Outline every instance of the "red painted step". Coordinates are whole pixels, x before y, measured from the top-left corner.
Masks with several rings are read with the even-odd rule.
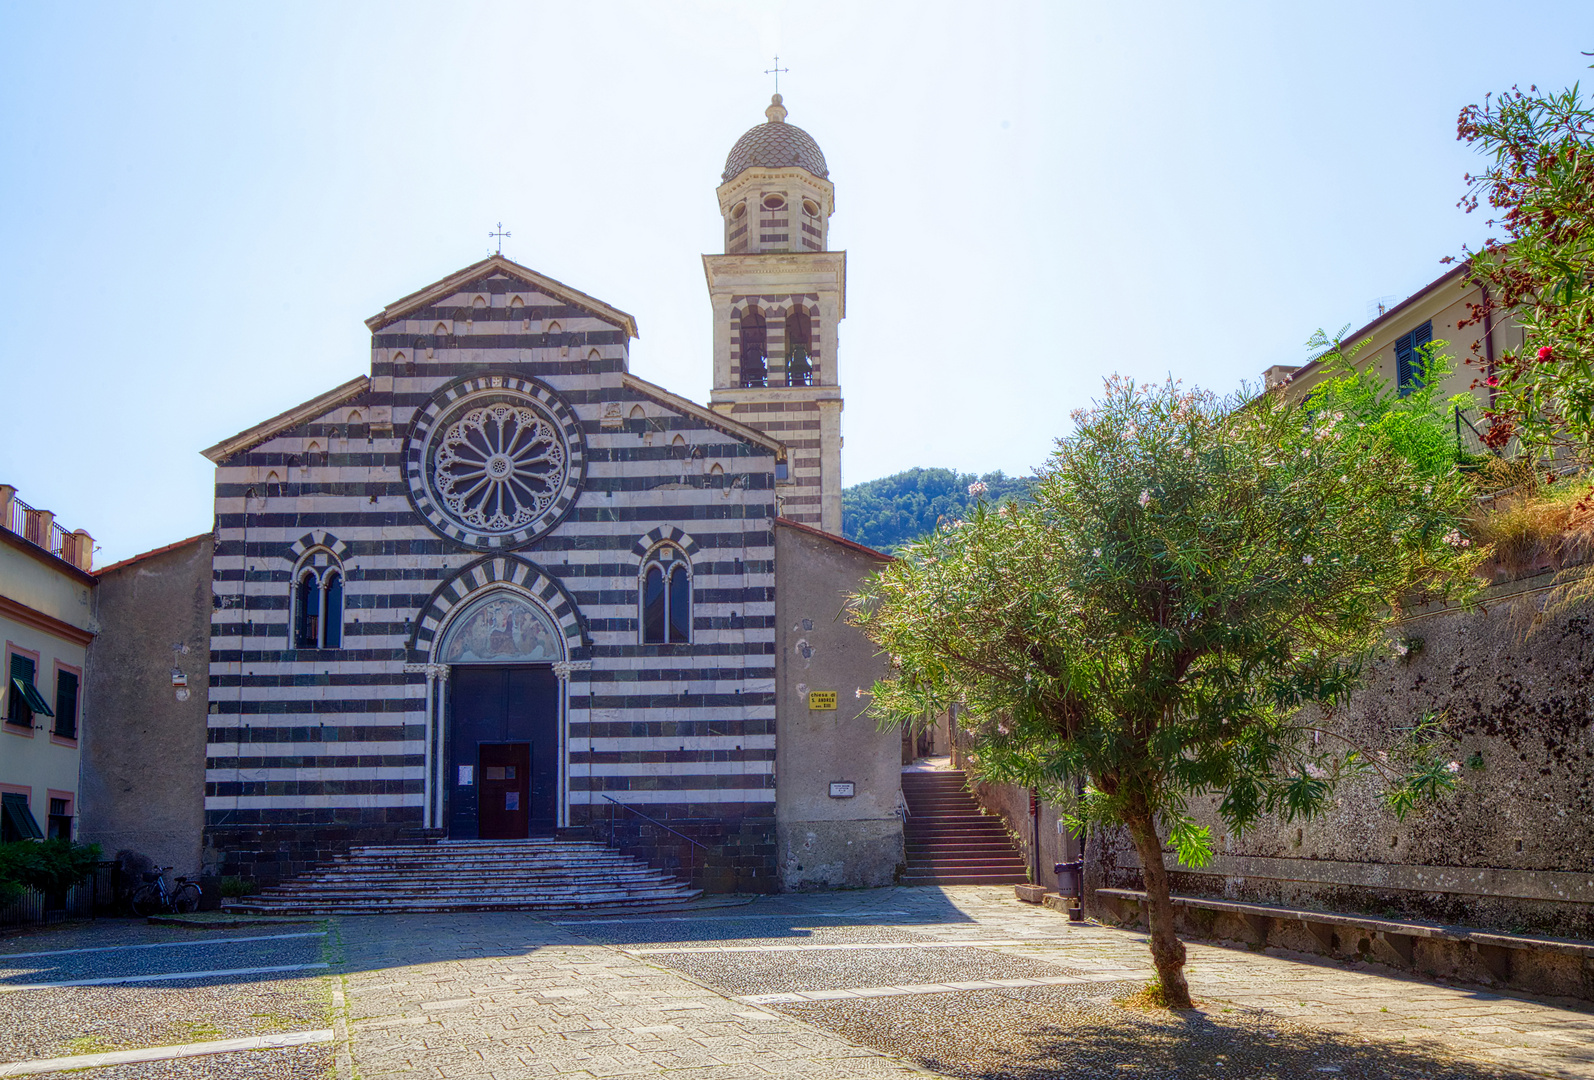
[[[909,812],[905,827],[907,868],[902,880],[903,885],[1014,884],[1027,881],[1026,866],[1000,818],[984,813],[967,789],[965,775],[960,770],[931,773],[903,773],[902,788]]]

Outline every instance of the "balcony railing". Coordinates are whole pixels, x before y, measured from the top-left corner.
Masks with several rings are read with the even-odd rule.
[[[69,532],[55,521],[53,512],[33,508],[15,496],[13,489],[6,485],[0,485],[0,526],[55,556],[86,571],[92,567],[93,539],[83,530]]]

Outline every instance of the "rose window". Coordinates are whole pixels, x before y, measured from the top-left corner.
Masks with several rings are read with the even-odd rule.
[[[561,433],[545,416],[529,407],[507,403],[495,403],[469,410],[450,425],[436,441],[433,478],[437,495],[449,515],[468,527],[483,533],[513,532],[537,520],[551,505],[565,485],[569,460]]]

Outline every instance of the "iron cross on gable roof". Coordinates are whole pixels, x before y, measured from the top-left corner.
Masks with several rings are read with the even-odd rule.
[[[497,254],[501,255],[502,251],[502,240],[512,237],[512,233],[503,230],[503,225],[501,221],[496,224],[496,231],[489,232],[489,238],[494,238],[497,242]]]

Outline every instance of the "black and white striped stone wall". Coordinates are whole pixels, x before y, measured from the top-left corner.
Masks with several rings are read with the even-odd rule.
[[[441,827],[439,735],[447,720],[447,672],[431,651],[449,614],[492,588],[511,588],[542,603],[565,639],[562,678],[567,753],[561,777],[562,826],[576,830],[608,817],[607,794],[701,839],[714,849],[707,885],[770,888],[774,857],[774,443],[629,375],[626,318],[496,256],[454,278],[457,288],[373,323],[371,375],[312,416],[291,416],[219,449],[205,808],[207,860],[217,871],[271,878],[293,873],[351,843],[434,834]],[[450,395],[486,385],[535,397],[565,424],[580,453],[580,475],[545,534],[498,544],[459,534],[412,494],[405,466],[413,441]],[[692,642],[684,645],[640,644],[637,589],[644,556],[659,542],[675,543],[690,561],[693,591]],[[289,627],[294,569],[312,549],[332,556],[345,570],[343,637],[338,649],[294,649]]]

